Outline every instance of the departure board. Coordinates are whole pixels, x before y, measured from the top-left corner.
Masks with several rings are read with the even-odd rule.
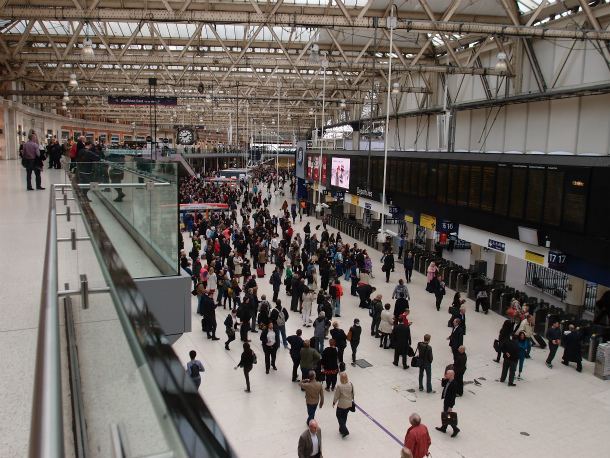
[[[429,166],[428,178],[428,182],[427,195],[430,200],[435,200],[437,196],[438,172],[438,163],[431,163]]]
[[[470,170],[470,174],[469,195],[468,204],[470,208],[479,209],[480,205],[481,182],[482,166],[471,166]]]
[[[578,232],[583,232],[585,227],[585,220],[590,170],[584,169],[574,168],[566,171],[564,194],[562,229]]]
[[[518,219],[522,219],[524,214],[524,209],[526,192],[527,178],[527,166],[515,164],[513,164],[512,169],[510,193],[510,197],[509,216]]]
[[[511,171],[507,164],[498,164],[496,185],[495,202],[495,214],[502,216],[507,216],[508,214],[509,191],[510,187],[510,173]]]
[[[546,174],[546,181],[544,202],[543,223],[550,226],[559,227],[561,222],[561,212],[563,200],[564,180],[565,173],[559,170],[555,167],[548,167]]]
[[[387,180],[388,184],[387,188],[391,191],[396,191],[396,186],[397,178],[396,174],[397,170],[397,166],[398,160],[392,160],[387,162]]]
[[[426,197],[427,175],[427,169],[428,171],[427,163],[423,162],[421,162],[419,168],[419,181],[418,196],[421,197]]]
[[[437,201],[441,203],[446,203],[447,188],[448,182],[447,184],[448,172],[448,163],[440,163],[438,169],[438,178],[437,197]]]
[[[402,190],[404,194],[410,194],[411,172],[411,162],[406,160],[404,164],[403,175]]]
[[[404,181],[403,170],[403,161],[398,160],[400,161],[394,161],[392,162],[396,162],[395,170],[396,174],[396,181],[394,191],[401,192],[402,192],[402,182]]]
[[[456,205],[458,183],[459,167],[457,164],[450,164],[448,169],[447,180],[447,204]]]
[[[541,222],[542,219],[544,196],[545,166],[529,166],[528,171],[528,180],[526,198],[525,216],[526,220],[534,222]]]
[[[470,166],[466,165],[459,165],[459,171],[457,201],[458,206],[468,206],[469,188],[469,174]]]
[[[491,166],[487,166],[483,168],[482,186],[481,203],[481,208],[483,211],[492,212],[493,210],[494,196],[494,192],[496,176],[496,167]]]
[[[411,194],[415,196],[417,196],[419,191],[419,167],[420,163],[418,162],[413,162],[411,168]]]

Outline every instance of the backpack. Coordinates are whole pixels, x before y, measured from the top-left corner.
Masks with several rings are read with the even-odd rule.
[[[373,318],[375,316],[376,312],[375,308],[375,304],[376,303],[372,302],[371,303],[369,306],[369,316]]]
[[[200,376],[200,370],[199,366],[195,363],[191,365],[190,372],[192,378],[196,378]]]

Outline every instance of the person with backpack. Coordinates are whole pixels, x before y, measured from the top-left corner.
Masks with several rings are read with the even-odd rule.
[[[196,351],[192,350],[189,353],[190,359],[186,367],[186,371],[190,376],[198,391],[201,384],[201,374],[206,370],[200,361],[195,359],[196,357]]]
[[[286,329],[285,325],[289,318],[289,314],[287,310],[282,306],[280,298],[278,299],[275,307],[271,312],[270,316],[270,320],[275,323],[277,332],[279,332],[281,336],[284,348],[288,348],[288,342],[286,336]]]

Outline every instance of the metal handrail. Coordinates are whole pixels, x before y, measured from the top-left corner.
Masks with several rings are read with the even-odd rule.
[[[52,185],[50,196],[50,208],[48,218],[40,313],[34,384],[34,393],[30,434],[29,458],[64,458],[64,441],[61,372],[59,312],[58,290],[57,237],[55,194],[56,185]]]

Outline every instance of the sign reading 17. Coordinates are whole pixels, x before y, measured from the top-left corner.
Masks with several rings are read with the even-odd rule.
[[[549,252],[548,259],[549,264],[561,265],[565,265],[566,263],[566,255],[561,253],[555,252]]]

